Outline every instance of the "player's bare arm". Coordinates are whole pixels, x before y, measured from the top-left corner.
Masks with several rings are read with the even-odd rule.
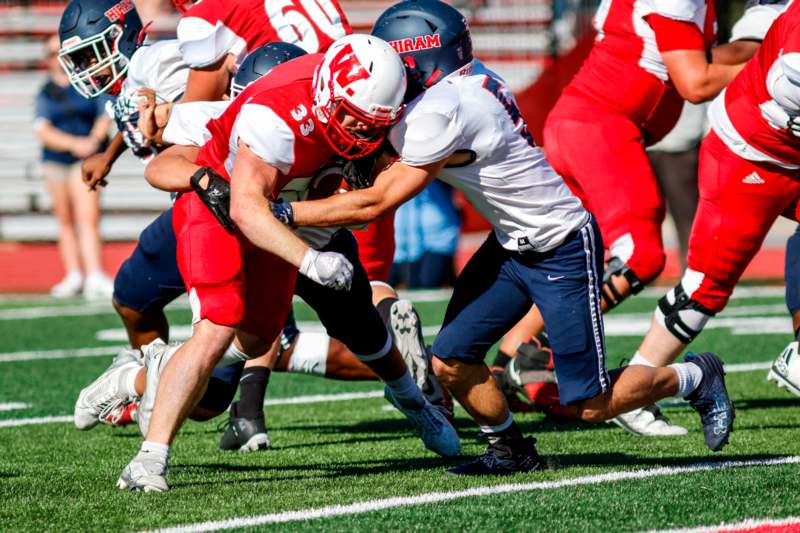
[[[701,50],[671,50],[661,54],[671,79],[676,89],[683,98],[692,103],[701,103],[709,100],[716,96],[741,70],[745,64],[727,65],[707,62],[706,52]]]
[[[84,183],[88,186],[90,190],[94,190],[98,185],[103,186],[107,184],[105,179],[114,163],[127,148],[121,133],[117,133],[113,138],[104,152],[92,156],[84,160],[82,167],[82,176]]]
[[[446,159],[419,168],[399,162],[393,163],[379,174],[371,187],[333,196],[325,199],[292,203],[295,224],[302,226],[319,226],[324,227],[357,225],[369,223],[393,210],[422,191],[436,176],[446,164]]]
[[[720,45],[711,49],[712,59],[712,64],[727,65],[740,65],[746,62],[753,57],[760,47],[761,41],[746,39],[741,39]]]
[[[227,53],[223,58],[212,64],[205,67],[193,68],[189,71],[186,90],[180,102],[205,101],[212,101],[221,100],[227,93],[232,73],[236,72],[235,57]]]
[[[269,208],[268,199],[275,187],[280,173],[278,169],[259,158],[246,144],[240,142],[231,177],[231,196],[230,215],[242,233],[255,245],[282,258],[295,266],[300,267],[304,257],[310,248],[291,231],[274,217]]]
[[[190,177],[202,167],[193,163],[200,148],[193,146],[173,145],[160,154],[149,162],[145,170],[145,178],[152,187],[169,192],[178,192],[191,190]]]

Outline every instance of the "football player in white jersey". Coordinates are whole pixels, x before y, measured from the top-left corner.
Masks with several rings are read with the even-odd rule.
[[[372,187],[322,200],[273,205],[280,219],[298,225],[344,225],[370,222],[413,196],[437,176],[462,191],[474,207],[493,224],[494,230],[460,275],[433,348],[436,375],[479,424],[489,443],[486,453],[477,460],[449,470],[456,475],[495,474],[538,470],[544,466],[531,438],[524,438],[483,360],[489,348],[536,303],[543,313],[553,350],[562,401],[582,420],[599,422],[667,396],[685,397],[700,414],[707,445],[716,452],[726,444],[735,413],[725,388],[721,362],[714,354],[691,355],[685,363],[658,369],[638,366],[607,372],[599,290],[603,267],[602,242],[596,223],[547,162],[529,134],[512,95],[501,79],[473,59],[471,40],[465,18],[454,8],[438,0],[415,0],[398,3],[380,16],[372,33],[390,42],[404,59],[411,80],[406,114],[391,130],[388,137],[400,160],[391,162],[378,174]]]

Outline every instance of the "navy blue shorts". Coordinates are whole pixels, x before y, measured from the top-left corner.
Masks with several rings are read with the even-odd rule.
[[[140,312],[144,312],[153,308],[163,309],[166,305],[185,292],[185,286],[177,265],[176,252],[176,241],[172,224],[172,208],[164,212],[142,231],[137,245],[132,255],[123,263],[114,280],[114,299],[121,304]]]
[[[335,234],[328,245],[320,251],[333,251],[343,254],[355,267],[350,291],[339,291],[325,287],[298,274],[295,291],[317,314],[329,336],[341,341],[352,353],[365,358],[385,353],[391,345],[388,331],[372,301],[372,292],[367,273],[359,260],[357,240],[348,230],[341,230]]]
[[[490,348],[536,304],[542,314],[553,352],[561,402],[565,405],[594,397],[608,389],[610,381],[606,368],[603,325],[600,308],[599,284],[603,275],[603,244],[596,222],[592,221],[573,233],[556,249],[543,253],[520,253],[504,250],[492,233],[470,260],[456,281],[453,294],[446,311],[442,327],[433,345],[433,352],[438,358],[481,362]]]

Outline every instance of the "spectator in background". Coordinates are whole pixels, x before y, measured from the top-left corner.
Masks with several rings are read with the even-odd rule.
[[[676,229],[682,265],[685,270],[689,236],[698,202],[698,161],[700,144],[708,129],[706,118],[707,103],[696,105],[686,102],[679,120],[672,130],[658,143],[648,149],[648,155]]]
[[[103,109],[105,100],[101,98],[87,100],[72,88],[57,59],[60,43],[57,35],[48,39],[46,46],[49,76],[36,98],[34,128],[43,145],[42,156],[42,173],[45,178],[59,226],[59,250],[66,276],[50,290],[54,297],[68,297],[81,294],[90,299],[109,298],[113,291],[113,282],[102,269],[99,229],[99,192],[87,190],[81,179],[81,160],[99,151],[106,142],[110,121]]]
[[[452,188],[444,182],[435,180],[418,195],[398,208],[396,212],[394,226],[396,245],[394,260],[390,277],[390,285],[403,285],[408,288],[432,288],[452,284],[455,275],[453,261],[457,246],[460,227],[460,220],[452,199]]]

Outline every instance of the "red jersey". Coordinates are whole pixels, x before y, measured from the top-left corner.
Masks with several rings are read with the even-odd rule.
[[[199,165],[211,167],[229,181],[240,139],[262,159],[279,170],[281,174],[279,181],[275,188],[276,194],[297,178],[299,183],[292,183],[291,190],[304,190],[315,174],[335,157],[335,153],[324,136],[312,112],[312,78],[315,69],[323,59],[323,54],[309,54],[278,66],[245,89],[218,118],[211,120],[206,126],[212,137],[201,149],[195,161]]]
[[[716,19],[713,0],[603,0],[595,16],[594,24],[598,34],[590,56],[564,92],[585,98],[605,109],[624,114],[643,129],[648,143],[653,143],[671,130],[680,115],[683,100],[671,84],[660,52],[675,50],[709,50],[716,40]]]
[[[709,116],[712,127],[719,137],[734,153],[750,161],[771,163],[789,169],[800,169],[800,140],[792,135],[787,128],[790,117],[800,114],[800,3],[794,1],[789,7],[773,24],[766,35],[756,56],[750,60],[733,82],[711,104]]]
[[[334,41],[353,32],[337,0],[202,0],[183,13],[177,27],[177,36],[185,62],[193,69],[211,65],[227,54],[233,54],[240,62],[247,53],[262,45],[272,42],[282,41],[297,45],[310,53],[324,52]]]

